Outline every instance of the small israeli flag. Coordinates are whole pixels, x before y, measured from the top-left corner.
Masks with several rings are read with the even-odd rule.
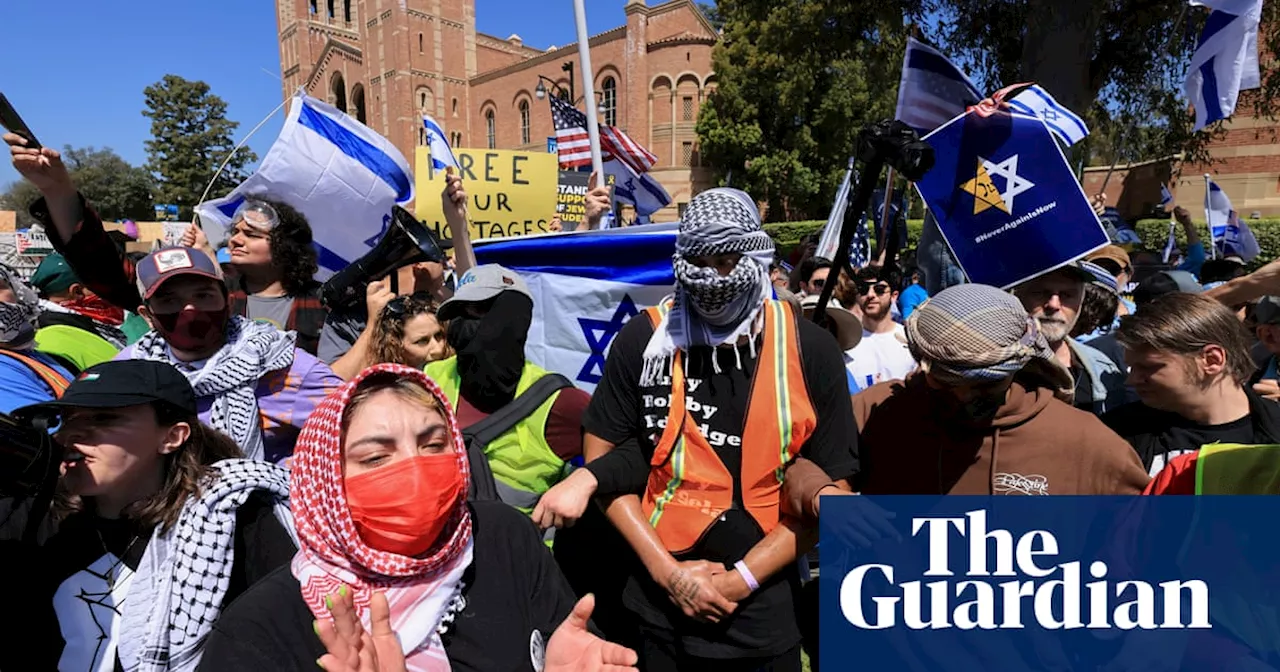
[[[1048,92],[1038,85],[1032,85],[1005,102],[1015,111],[1031,116],[1039,117],[1053,133],[1069,146],[1073,145],[1086,137],[1089,131],[1083,120],[1077,115],[1056,101]]]
[[[431,157],[433,171],[442,171],[449,167],[458,168],[458,163],[442,127],[429,115],[424,115],[423,120],[429,152]]]

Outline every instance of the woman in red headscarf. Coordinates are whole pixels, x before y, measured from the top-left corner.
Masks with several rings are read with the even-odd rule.
[[[528,517],[500,502],[466,502],[469,468],[463,441],[450,405],[438,387],[421,371],[396,364],[381,364],[365,370],[328,397],[309,418],[296,445],[291,472],[291,503],[301,545],[292,563],[264,578],[225,610],[207,644],[200,670],[311,670],[319,662],[331,672],[346,670],[372,671],[625,670],[635,663],[635,653],[592,636],[585,629],[591,597],[575,607],[573,594]],[[374,640],[399,642],[398,650],[374,652]]]

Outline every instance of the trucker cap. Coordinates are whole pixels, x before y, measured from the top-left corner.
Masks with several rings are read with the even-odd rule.
[[[17,409],[13,414],[27,417],[68,407],[107,408],[118,408],[157,402],[163,402],[188,415],[197,415],[196,399],[192,386],[184,375],[167,362],[133,359],[109,361],[88,368],[73,381],[59,399]]]
[[[225,282],[220,268],[210,256],[194,248],[184,247],[173,247],[159,250],[150,254],[141,260],[136,266],[137,288],[144,301],[150,299],[160,285],[171,278],[183,275],[193,275],[205,277]]]
[[[532,299],[532,295],[523,279],[516,273],[502,266],[495,264],[486,264],[471,268],[458,280],[456,289],[452,297],[444,302],[436,312],[439,320],[449,320],[461,313],[464,304],[484,302],[506,291],[516,291]]]

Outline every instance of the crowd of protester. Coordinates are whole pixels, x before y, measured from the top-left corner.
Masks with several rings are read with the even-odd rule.
[[[25,502],[5,501],[4,560],[22,608],[4,616],[5,657],[25,669],[102,670],[443,670],[796,670],[807,651],[816,670],[817,607],[808,570],[823,496],[856,494],[1111,495],[1271,492],[1273,480],[1255,476],[1256,451],[1220,447],[1280,444],[1280,260],[1249,274],[1237,260],[1209,260],[1185,209],[1174,209],[1190,240],[1176,265],[1146,251],[1112,245],[1005,290],[966,282],[929,233],[907,260],[838,269],[807,241],[785,258],[762,228],[755,200],[740,190],[714,187],[695,196],[681,216],[673,261],[674,293],[627,323],[611,345],[601,381],[591,395],[525,358],[535,299],[518,273],[476,262],[468,237],[466,185],[451,174],[441,195],[454,255],[451,263],[413,262],[371,282],[355,306],[323,305],[310,224],[297,210],[269,197],[247,200],[233,218],[223,261],[196,224],[177,246],[130,256],[75,187],[57,152],[6,135],[13,164],[42,194],[31,209],[55,248],[29,279],[0,265],[0,413],[53,419],[64,452],[56,498],[47,519],[31,520]],[[894,533],[870,507],[857,527],[865,540]],[[592,190],[586,221],[607,216],[607,191]],[[824,288],[835,283],[821,326],[813,317]]]

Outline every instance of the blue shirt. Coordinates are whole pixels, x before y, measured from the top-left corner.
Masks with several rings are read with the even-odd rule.
[[[51,401],[55,398],[53,390],[30,367],[13,357],[0,353],[0,412],[8,414],[21,407]],[[43,363],[70,381],[74,378],[65,368],[52,358],[35,350],[26,350],[22,354]]]
[[[898,300],[898,306],[902,316],[904,322],[917,307],[929,298],[928,291],[922,286],[918,284],[912,284],[903,290],[900,294]]]

